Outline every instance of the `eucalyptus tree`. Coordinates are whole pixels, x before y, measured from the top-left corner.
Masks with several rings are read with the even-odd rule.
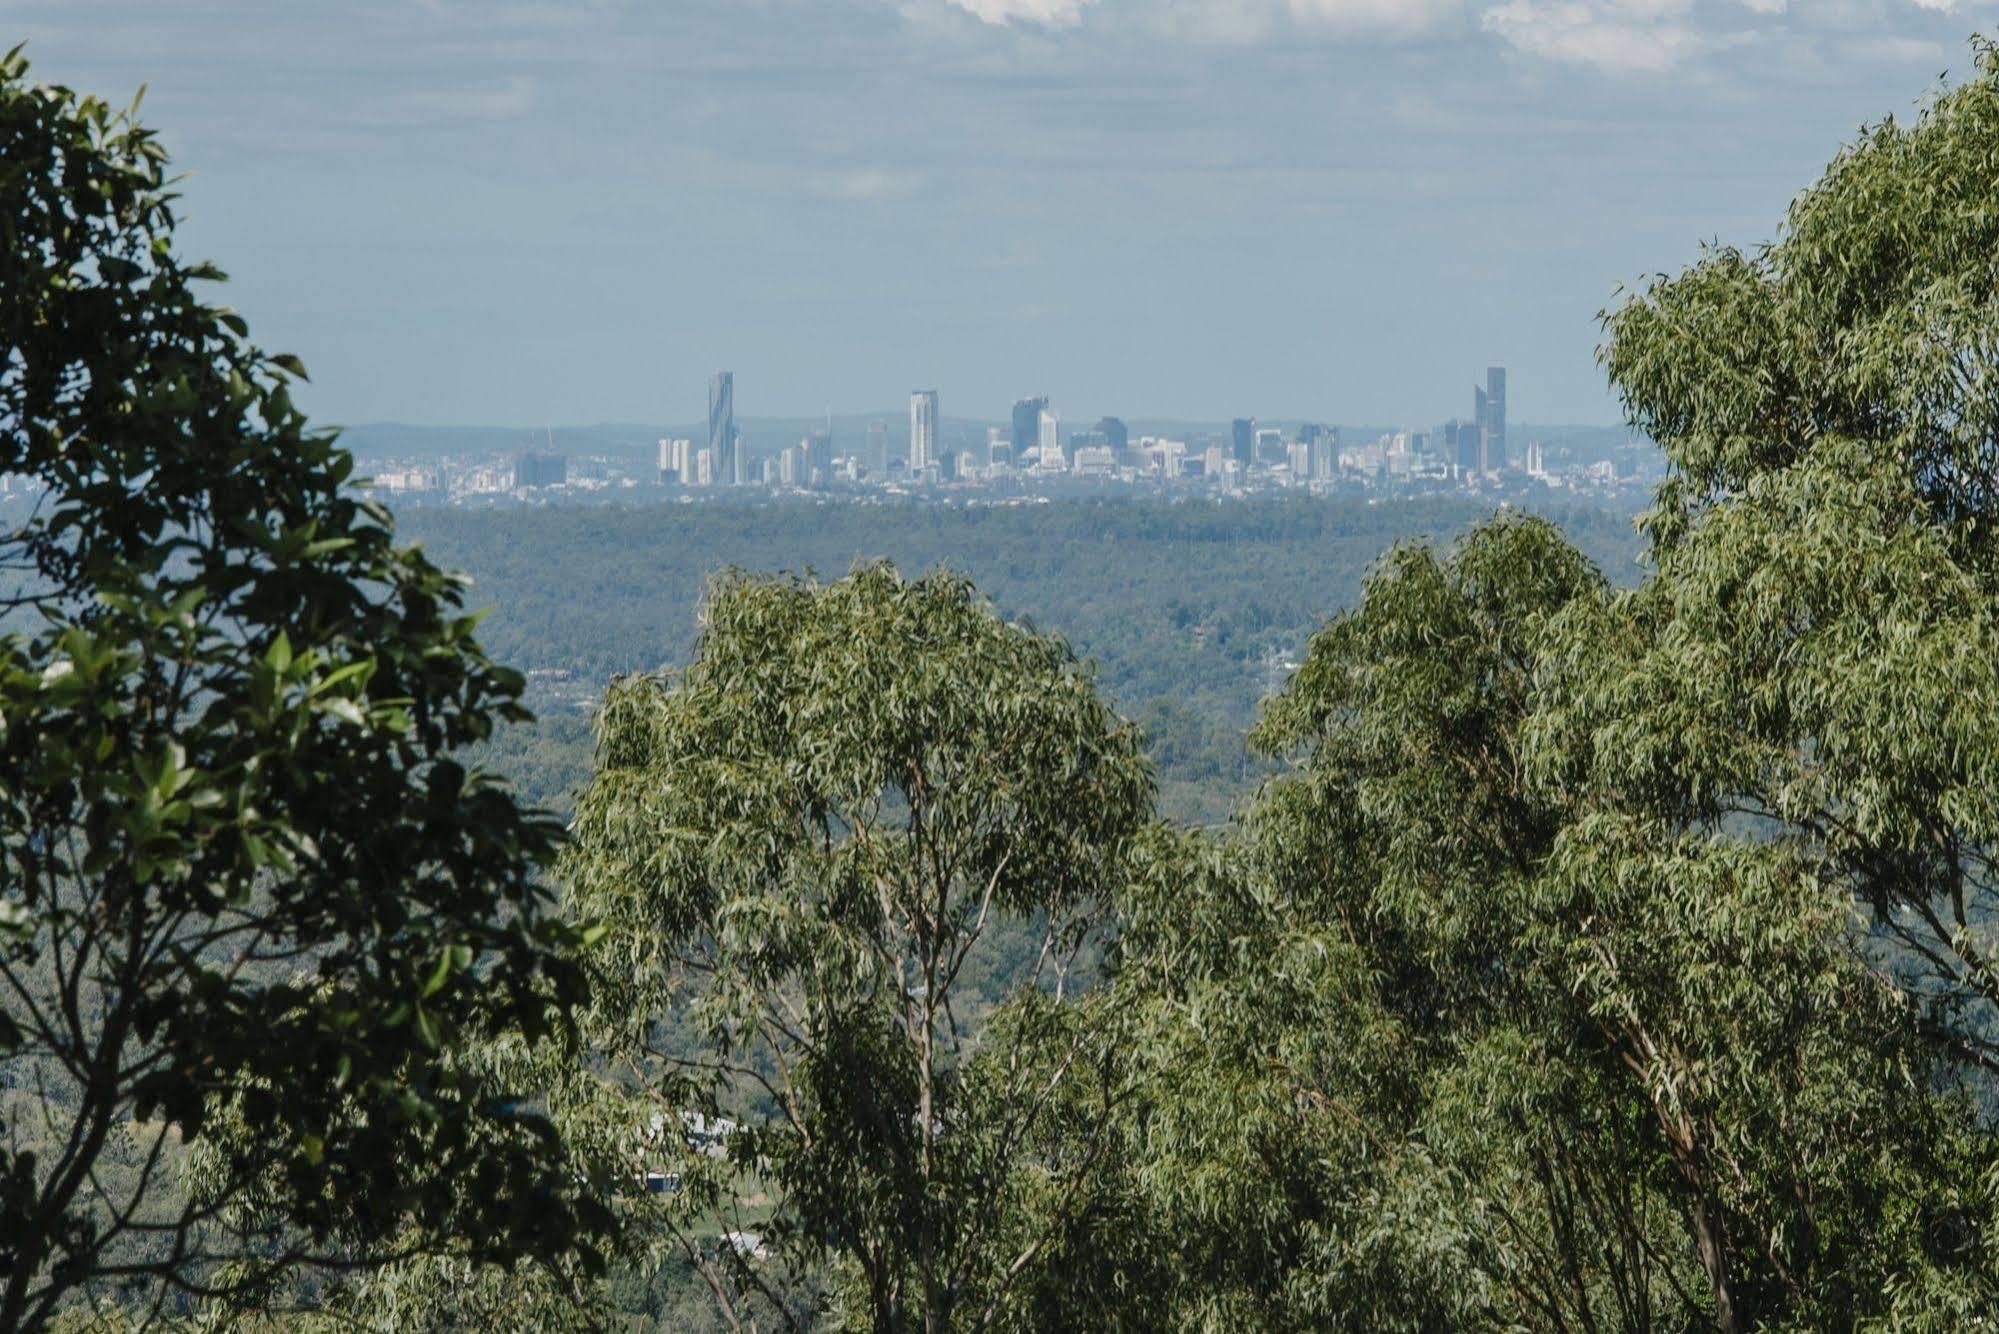
[[[1149,819],[1154,782],[1139,734],[1108,708],[1064,644],[1003,619],[963,581],[940,574],[912,580],[876,565],[833,583],[729,575],[710,588],[699,644],[686,670],[617,682],[602,705],[597,774],[579,800],[565,872],[575,908],[600,928],[592,1034],[607,1052],[606,1076],[653,1133],[654,1166],[679,1178],[661,1213],[687,1260],[705,1274],[729,1320],[808,1318],[775,1277],[831,1261],[833,1313],[846,1324],[883,1329],[980,1329],[1003,1322],[1066,1226],[1088,1205],[1125,1086],[1112,1011],[1084,986],[1131,843]]]
[[[1174,1264],[1148,1270],[1128,1251],[1113,1260],[1143,1278],[1144,1324],[1592,1329],[1812,1327],[1856,1317],[1976,1308],[1990,1269],[1978,1246],[1994,1205],[1991,1140],[1916,1013],[1871,973],[1844,898],[1826,892],[1794,848],[1666,818],[1574,776],[1590,756],[1574,675],[1636,633],[1620,595],[1546,523],[1512,518],[1475,528],[1450,550],[1408,545],[1382,561],[1358,606],[1322,629],[1287,688],[1269,703],[1256,740],[1292,761],[1245,812],[1233,846],[1194,848],[1163,862],[1129,892],[1113,983],[1145,1039],[1134,1060],[1167,1062],[1168,1078],[1137,1074],[1119,1183],[1136,1215],[1175,1238]]]
[[[1681,274],[1661,279],[1608,317],[1605,362],[1635,421],[1661,444],[1673,467],[1648,523],[1659,574],[1625,612],[1637,631],[1582,667],[1573,728],[1590,746],[1579,780],[1686,825],[1749,819],[1867,913],[1880,950],[1876,968],[1914,1000],[1954,1056],[1989,1088],[1999,1068],[1999,967],[1993,853],[1999,834],[1999,322],[1999,160],[1999,52],[1979,43],[1975,78],[1940,93],[1907,125],[1889,120],[1862,133],[1792,205],[1778,241],[1753,252],[1715,249]]]
[[[9,485],[0,532],[6,611],[0,645],[0,1327],[36,1328],[80,1289],[156,1303],[228,1287],[234,1258],[362,1265],[424,1234],[464,1255],[508,1258],[573,1241],[568,1171],[536,1120],[512,1109],[513,1093],[448,1055],[457,1044],[559,1032],[580,980],[537,880],[560,832],[452,756],[522,714],[519,676],[488,661],[462,608],[463,585],[396,540],[387,514],[352,491],[352,460],[295,409],[288,390],[304,368],[251,345],[242,319],[206,295],[221,273],[177,255],[167,155],[129,111],[30,80],[19,50],[0,60],[0,465]],[[246,1191],[263,1202],[254,1236],[230,1235]],[[208,1155],[200,1191],[181,1180],[196,1154]]]

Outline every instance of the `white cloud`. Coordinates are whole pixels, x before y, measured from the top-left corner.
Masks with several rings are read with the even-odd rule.
[[[1104,6],[1155,30],[1195,38],[1229,41],[1258,41],[1285,27],[1319,33],[1395,36],[1418,36],[1464,14],[1468,0],[1112,0]],[[1029,24],[1051,29],[1076,28],[1096,0],[945,0],[946,4],[994,26]]]
[[[1096,0],[947,0],[952,4],[984,22],[998,26],[1022,22],[1053,28],[1073,27],[1081,21],[1082,12]]]
[[[1553,60],[1593,66],[1609,73],[1656,73],[1669,70],[1687,58],[1715,46],[1715,39],[1693,25],[1690,0],[1508,0],[1485,11],[1482,26],[1523,53]]]
[[[1300,25],[1342,32],[1360,32],[1393,35],[1415,35],[1430,31],[1464,13],[1462,0],[1285,0],[1285,8],[1290,18]]]
[[[1948,14],[1984,0],[1842,0],[1795,6],[1791,0],[903,0],[906,10],[927,5],[970,15],[993,26],[1026,25],[1051,30],[1075,29],[1085,23],[1123,26],[1190,42],[1252,45],[1311,38],[1360,39],[1399,42],[1446,36],[1475,26],[1521,55],[1618,74],[1660,74],[1768,38],[1786,43],[1765,49],[1810,52],[1819,40],[1832,40],[1850,56],[1877,62],[1928,59],[1939,49],[1930,36],[1899,30],[1924,15]]]

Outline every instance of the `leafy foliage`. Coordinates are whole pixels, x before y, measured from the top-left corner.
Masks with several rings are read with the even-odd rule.
[[[18,51],[0,66],[0,471],[40,487],[35,511],[0,535],[10,629],[0,640],[0,1050],[7,1140],[0,1152],[0,1326],[38,1326],[78,1287],[115,1281],[150,1299],[216,1289],[247,1244],[264,1256],[357,1261],[415,1219],[438,1222],[465,1253],[505,1257],[568,1241],[575,1227],[559,1155],[533,1118],[506,1113],[500,1089],[442,1053],[507,1032],[556,1033],[579,982],[536,881],[558,831],[451,756],[523,714],[520,677],[486,658],[461,607],[462,584],[395,540],[387,514],[342,492],[352,461],[293,408],[287,387],[304,369],[250,345],[242,319],[201,295],[220,273],[176,256],[166,157],[152,134],[99,100],[32,83]],[[231,1236],[223,1205],[254,1188],[274,1205],[254,1239]],[[190,1145],[210,1152],[202,1189],[182,1188]]]
[[[675,1136],[683,1114],[735,1107],[744,1124],[725,1144],[722,1179],[687,1196],[727,1232],[753,1193],[769,1199],[760,1234],[799,1262],[831,1257],[845,1281],[839,1304],[849,1322],[879,1328],[984,1326],[1044,1250],[1048,1227],[1073,1214],[1103,1147],[1091,1134],[1117,1096],[1099,1080],[1113,1054],[1096,1008],[1064,1003],[1073,966],[1095,940],[1126,847],[1148,814],[1153,782],[1135,730],[1112,715],[1063,645],[1002,621],[964,582],[941,576],[910,581],[879,565],[830,584],[728,577],[712,590],[695,659],[679,676],[639,677],[614,686],[601,716],[598,772],[580,800],[567,876],[579,910],[603,924],[593,1033],[618,1060],[617,1072]],[[1007,960],[996,1013],[966,1011],[965,976],[1006,926],[1033,930],[1027,957]],[[769,1294],[759,1267],[735,1247],[718,1258],[689,1236],[684,1249],[730,1305],[740,1292]],[[662,1021],[681,1014],[700,1039],[692,1053],[661,1045]]]

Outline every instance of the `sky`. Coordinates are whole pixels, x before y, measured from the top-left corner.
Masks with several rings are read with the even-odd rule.
[[[1750,246],[1772,237],[1789,200],[1863,124],[1910,115],[1940,82],[1971,70],[1970,36],[1999,28],[1999,0],[680,0],[0,0],[0,45],[26,38],[33,76],[124,100],[147,84],[143,110],[184,171],[182,248],[229,271],[227,295],[264,346],[301,355],[315,379],[301,401],[321,421],[517,425],[695,421],[710,370],[734,369],[739,415],[896,410],[914,388],[938,388],[946,416],[1000,418],[1015,397],[1045,392],[1067,420],[1256,417],[1420,426],[1465,414],[1486,364],[1507,364],[1514,421],[1611,424],[1621,415],[1597,368],[1598,314],[1626,287],[1690,263],[1705,240]]]

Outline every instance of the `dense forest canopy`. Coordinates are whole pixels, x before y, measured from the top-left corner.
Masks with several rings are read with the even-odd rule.
[[[1422,538],[1447,539],[1491,511],[1466,498],[1392,502],[1297,499],[1227,503],[1075,502],[983,509],[827,504],[561,509],[503,512],[409,511],[400,524],[439,564],[471,574],[473,605],[491,608],[480,629],[489,650],[523,669],[569,673],[571,679],[530,681],[539,721],[498,738],[495,762],[533,798],[566,810],[569,793],[587,771],[588,713],[610,676],[685,662],[699,630],[697,611],[709,578],[729,568],[842,574],[859,562],[885,558],[911,573],[942,567],[970,578],[1004,613],[1060,635],[1097,668],[1105,695],[1150,732],[1168,810],[1183,818],[1216,822],[1261,771],[1241,744],[1259,701],[1283,677],[1313,628],[1357,596],[1365,570],[1393,543]],[[1623,583],[1637,579],[1639,539],[1631,518],[1584,506],[1552,504],[1545,511],[1582,550]]]

